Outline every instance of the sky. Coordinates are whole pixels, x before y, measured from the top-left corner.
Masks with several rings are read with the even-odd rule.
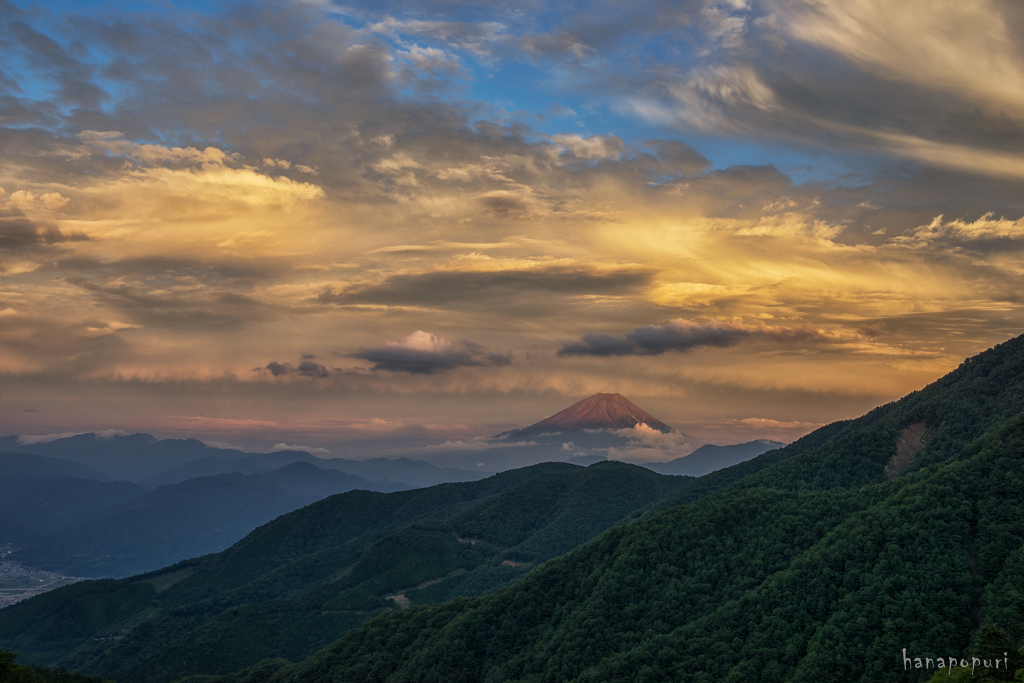
[[[279,444],[338,454],[377,443],[465,443],[539,420],[595,392],[618,392],[684,433],[721,445],[763,438],[791,441],[823,424],[853,417],[929,384],[970,356],[1023,332],[1024,158],[1024,9],[1018,2],[923,0],[631,0],[627,2],[466,2],[439,0],[192,2],[0,1],[0,432],[32,436],[112,429],[256,448]]]

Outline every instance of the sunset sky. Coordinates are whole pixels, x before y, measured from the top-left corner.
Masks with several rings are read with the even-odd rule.
[[[685,433],[722,444],[765,438],[789,441],[827,422],[850,418],[926,385],[974,354],[1024,331],[1024,5],[1007,0],[776,0],[482,3],[438,0],[207,2],[0,1],[0,432],[37,435],[103,430],[141,431],[265,449],[280,443],[342,455],[350,443],[397,438],[463,441],[534,422],[594,392],[618,392]]]

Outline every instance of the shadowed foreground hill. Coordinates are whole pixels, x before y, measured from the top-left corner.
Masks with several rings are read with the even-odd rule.
[[[0,650],[0,683],[111,683],[96,677],[87,677],[81,674],[33,666],[22,666],[17,663],[18,654],[5,650]]]
[[[965,362],[959,369],[924,390],[853,421],[827,426],[789,447],[679,486],[630,525],[614,527],[596,540],[542,566],[517,583],[488,596],[381,615],[301,664],[271,660],[228,677],[188,679],[193,683],[364,681],[807,681],[922,681],[936,671],[904,671],[902,649],[929,656],[968,655],[972,639],[983,627],[1000,626],[1015,650],[1024,638],[1024,341],[1017,338]],[[891,464],[910,461],[898,472]]]
[[[483,480],[387,494],[357,491],[334,496],[265,524],[226,551],[126,580],[85,582],[54,591],[0,611],[0,646],[17,650],[26,661],[84,671],[124,683],[166,681],[191,673],[228,673],[272,655],[302,660],[364,621],[400,605],[428,605],[463,596],[480,595],[521,577],[533,567],[596,537],[617,522],[685,482],[687,478],[663,476],[637,466],[608,462],[586,469],[563,463],[549,463],[503,473]]]

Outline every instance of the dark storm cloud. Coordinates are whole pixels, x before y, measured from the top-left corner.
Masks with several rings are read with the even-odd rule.
[[[312,6],[259,3],[237,7],[220,16],[199,18],[182,13],[160,18],[108,14],[76,15],[46,35],[15,8],[7,25],[8,41],[37,60],[37,68],[68,75],[60,101],[76,110],[48,112],[78,129],[123,130],[129,138],[219,140],[254,155],[279,156],[323,168],[322,182],[338,187],[361,176],[341,168],[336,159],[353,158],[352,128],[399,134],[406,125],[424,139],[449,126],[427,116],[429,108],[446,109],[459,127],[478,114],[470,107],[390,101],[397,52],[382,37],[392,38],[411,55],[409,41],[432,41],[477,57],[493,54],[495,46],[516,43],[521,53],[577,65],[563,85],[582,93],[599,93],[616,108],[683,129],[801,141],[833,149],[857,148],[915,158],[923,154],[886,143],[873,130],[1024,154],[1024,129],[1013,107],[986,108],[985,103],[908,77],[895,78],[886,64],[867,65],[792,28],[814,10],[796,10],[788,4],[756,0],[750,3],[660,2],[565,3],[538,16],[521,6],[511,13],[504,5],[389,3],[348,6],[349,23],[365,25],[382,39],[377,43],[340,22],[328,22]],[[68,47],[74,39],[93,45],[109,56],[103,67],[103,79],[132,84],[133,97],[99,111],[95,69]],[[1011,35],[1019,34],[1021,16],[997,2],[994,19],[1004,18]],[[9,106],[24,109],[17,117],[43,116],[34,103],[16,97]],[[700,169],[700,159],[681,160],[683,173]],[[458,21],[434,21],[437,16],[458,16]],[[88,93],[71,91],[72,85],[94,89]],[[448,8],[432,16],[429,6]]]
[[[266,281],[280,274],[285,267],[264,262],[256,264],[241,262],[231,262],[214,253],[211,258],[200,261],[167,256],[152,256],[103,260],[88,256],[76,255],[55,259],[40,270],[71,273],[89,280],[126,278],[131,279],[143,279],[154,288],[179,286],[184,283],[199,283],[208,286],[244,285]]]
[[[184,330],[238,330],[253,321],[267,318],[270,314],[268,307],[258,300],[246,295],[218,288],[201,287],[181,292],[154,289],[138,283],[128,284],[98,284],[80,277],[68,277],[66,281],[92,293],[101,301],[129,317],[132,321],[146,326]]]
[[[30,356],[45,358],[48,362],[39,369],[40,373],[65,381],[82,373],[101,372],[113,364],[133,357],[135,349],[125,336],[133,330],[112,328],[102,319],[91,318],[70,323],[62,316],[28,316],[14,324],[0,323],[0,348],[7,357]]]
[[[359,177],[336,161],[340,155],[351,155],[352,128],[370,119],[386,126],[392,115],[385,104],[394,76],[391,47],[337,21],[326,21],[317,10],[301,5],[258,2],[234,6],[210,17],[168,8],[152,13],[95,12],[57,16],[16,11],[14,18],[0,19],[0,63],[11,61],[25,64],[15,76],[26,86],[55,82],[55,87],[42,102],[19,89],[10,72],[0,100],[5,123],[28,123],[72,131],[122,131],[128,139],[162,140],[201,149],[209,144],[255,158],[286,158],[293,163],[322,168],[321,180]],[[95,54],[104,54],[102,69],[95,67]],[[112,100],[102,88],[118,93]]]
[[[636,2],[560,3],[543,14],[509,13],[494,4],[459,8],[460,32],[498,21],[522,57],[552,63],[549,71],[563,74],[559,84],[576,94],[599,95],[621,112],[631,110],[655,123],[684,130],[799,143],[841,152],[860,150],[867,154],[852,163],[874,165],[896,157],[932,167],[959,168],[984,175],[1008,174],[1019,178],[1024,171],[997,168],[1002,162],[971,159],[971,152],[1024,154],[1024,124],[1020,118],[1022,70],[1015,39],[1024,27],[1024,15],[1013,2],[993,1],[966,13],[957,7],[908,2],[889,13],[883,0],[854,3],[808,3],[768,0],[739,3],[640,1]],[[434,39],[455,47],[460,42],[434,31],[433,22],[391,19],[413,9],[403,2],[362,7],[368,15],[388,16],[391,35]],[[920,13],[929,14],[929,23],[919,21]]]
[[[64,46],[49,36],[37,30],[21,19],[28,19],[26,13],[9,11],[10,5],[4,3],[7,7],[0,7],[0,41],[5,42],[29,67],[56,87],[56,98],[66,105],[88,108],[97,108],[107,98],[106,94],[93,80],[93,68],[68,53]]]
[[[396,342],[389,342],[377,347],[356,351],[351,357],[369,361],[373,363],[372,369],[413,374],[433,374],[461,367],[510,365],[513,361],[512,355],[488,351],[478,344],[468,341],[462,341],[459,347],[445,339],[426,332],[418,331]]]
[[[985,339],[987,335],[997,338],[1010,338],[1021,333],[1018,319],[1008,318],[1002,311],[963,308],[932,312],[909,313],[876,319],[866,319],[867,324],[859,328],[858,332],[868,338],[884,335],[898,340],[902,343],[912,343],[931,352],[943,352],[942,346],[949,342],[936,335],[937,331],[957,330],[957,334],[969,339]]]
[[[705,172],[711,167],[711,162],[699,152],[681,141],[671,140],[650,139],[644,141],[644,145],[653,151],[660,162],[664,165],[667,172],[675,174],[693,175]]]
[[[265,369],[275,376],[280,376],[295,371],[295,367],[287,363],[284,364],[274,361],[269,363],[268,363]]]
[[[304,360],[297,366],[297,372],[301,375],[311,377],[316,377],[320,378],[327,377],[329,373],[327,367],[309,360]]]
[[[529,204],[520,197],[512,196],[490,196],[480,198],[481,205],[494,214],[504,216],[509,216],[521,213],[529,208]]]
[[[369,167],[399,150],[416,156],[476,160],[482,155],[529,153],[530,129],[517,122],[501,125],[477,119],[476,105],[419,102],[395,97],[397,63],[408,62],[427,81],[441,64],[417,45],[400,42],[397,49],[339,22],[328,21],[312,7],[258,2],[207,18],[167,9],[167,15],[95,13],[68,15],[65,24],[24,25],[40,61],[38,69],[52,63],[92,84],[96,79],[88,59],[68,47],[76,39],[108,55],[99,74],[105,88],[131,88],[131,97],[120,97],[100,111],[97,104],[59,95],[49,112],[53,122],[72,130],[119,130],[129,139],[161,139],[200,148],[210,143],[255,158],[283,158],[321,170],[316,182],[339,191],[354,191],[365,179],[380,180]],[[410,18],[393,19],[395,10],[364,7],[366,24],[376,35],[436,41],[476,58],[508,43],[503,26],[528,33],[537,29],[531,17],[521,23],[496,7],[459,7],[460,21],[427,21],[421,6]],[[567,50],[578,40],[600,47],[625,30],[617,17],[624,9],[611,7],[599,18],[586,18],[592,13],[582,6],[563,8]],[[531,209],[521,199],[499,196],[480,198],[481,207],[500,215],[518,216]],[[700,166],[700,159],[671,159],[657,151],[665,167],[655,171],[659,176]],[[395,147],[364,144],[378,135],[392,135]],[[43,105],[23,98],[13,104],[29,109]],[[27,110],[21,116],[44,116]],[[400,85],[415,87],[406,77]]]
[[[0,250],[16,250],[43,245],[49,245],[71,241],[85,241],[89,239],[86,235],[76,232],[63,233],[55,224],[43,223],[30,219],[19,209],[0,209]]]
[[[634,270],[620,271],[604,274],[579,271],[541,271],[523,270],[491,272],[440,272],[393,276],[379,284],[353,288],[341,292],[325,291],[316,298],[318,303],[342,305],[364,304],[445,307],[452,305],[503,306],[514,306],[531,297],[544,296],[569,297],[583,295],[625,295],[633,292],[649,282],[651,275],[649,271]]]
[[[566,344],[556,354],[560,356],[593,356],[660,355],[671,351],[684,353],[693,349],[703,347],[728,347],[752,337],[780,339],[807,339],[819,336],[818,332],[810,328],[784,328],[761,325],[755,326],[715,321],[700,323],[679,319],[663,325],[652,325],[635,328],[633,332],[618,336],[599,333],[590,333],[583,336],[580,341]]]
[[[0,161],[6,161],[17,169],[16,175],[19,181],[27,183],[48,183],[57,182],[73,184],[85,177],[96,177],[112,171],[117,172],[122,166],[123,160],[105,156],[83,155],[77,134],[66,135],[59,131],[46,130],[40,126],[54,127],[60,125],[61,119],[50,115],[59,113],[51,103],[34,103],[32,111],[41,117],[31,120],[23,120],[6,110],[0,112],[1,120],[12,127],[0,126],[0,149],[4,150]],[[5,190],[11,191],[17,189],[8,185]],[[13,127],[28,124],[32,127]],[[43,116],[43,109],[50,113]]]
[[[295,374],[306,377],[317,378],[327,378],[330,374],[330,369],[323,365],[314,362],[310,360],[304,360],[296,366],[289,363],[281,363],[274,361],[269,363],[263,368],[257,370],[266,370],[276,377],[291,374]]]
[[[1019,155],[1024,154],[1024,122],[1019,115],[1024,72],[1015,40],[1024,25],[1024,15],[1009,2],[991,2],[968,13],[953,5],[939,9],[928,3],[905,2],[891,15],[884,0],[848,3],[754,0],[748,3],[705,4],[685,31],[694,49],[659,54],[657,50],[646,51],[642,74],[616,51],[606,55],[604,84],[644,118],[684,130],[802,142],[835,151],[869,150],[877,164],[883,157],[907,159],[934,167],[960,168],[985,175],[1022,177]],[[663,29],[644,28],[649,45],[658,46],[667,36]],[[975,158],[978,153],[1007,154],[1019,156],[1015,160]],[[654,3],[637,3],[637,14],[651,9]],[[920,20],[921,12],[929,15],[927,23]]]

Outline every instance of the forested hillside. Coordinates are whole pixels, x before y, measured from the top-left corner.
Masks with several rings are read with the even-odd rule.
[[[925,656],[968,656],[998,641],[1017,652],[1024,634],[1024,337],[985,352],[925,389],[854,420],[827,425],[789,446],[699,478],[667,478],[637,467],[607,461],[584,469],[558,462],[510,471],[481,481],[387,494],[356,492],[333,497],[266,524],[223,553],[124,581],[72,585],[0,612],[0,643],[39,663],[56,664],[121,681],[171,681],[190,674],[207,683],[351,681],[924,681],[934,670],[903,670],[902,649]]]
[[[986,633],[997,633],[1016,652],[1024,634],[1024,339],[1017,338],[964,363],[958,370],[924,390],[853,421],[827,426],[789,447],[683,485],[647,509],[635,523],[611,529],[596,540],[542,566],[517,583],[492,595],[379,616],[303,663],[269,660],[237,674],[203,681],[231,683],[246,681],[738,681],[921,681],[933,677],[935,670],[905,670],[901,650],[928,656],[969,656]]]
[[[70,673],[65,670],[54,670],[44,667],[30,665],[24,666],[17,663],[18,654],[6,650],[0,650],[0,683],[110,683],[98,677],[90,677],[77,673]]]
[[[477,596],[523,576],[534,566],[584,543],[687,480],[620,463],[608,462],[586,469],[563,463],[550,463],[506,472],[477,482],[450,484],[388,494],[356,491],[328,498],[266,524],[226,551],[130,579],[74,584],[0,611],[0,645],[14,649],[27,661],[84,671],[120,681],[167,681],[189,673],[228,673],[272,655],[300,661],[369,618],[401,606],[428,605],[461,596]]]

